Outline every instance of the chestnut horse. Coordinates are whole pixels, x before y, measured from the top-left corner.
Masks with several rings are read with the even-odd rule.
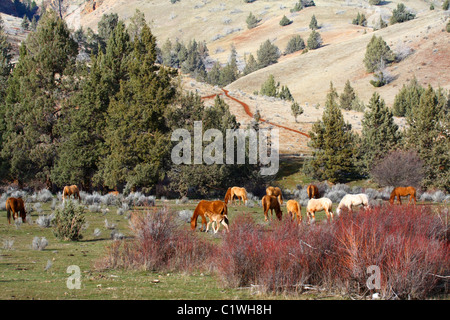
[[[72,185],[70,186],[65,186],[63,190],[63,193],[62,198],[64,203],[66,198],[66,197],[70,199],[70,196],[73,195],[74,197],[74,199],[78,199],[80,202],[81,200],[78,187],[76,185]]]
[[[207,214],[211,215],[215,214],[219,214],[223,216],[227,217],[227,205],[222,201],[217,200],[213,201],[201,200],[198,204],[194,211],[193,215],[191,219],[191,230],[195,230],[197,226],[197,219],[199,215],[202,220],[202,225],[200,230],[203,231],[203,225],[207,225],[206,218]],[[220,222],[228,224],[228,218],[224,219]]]
[[[244,204],[246,204],[248,199],[247,196],[247,192],[245,188],[236,187],[232,187],[231,189],[231,193],[230,198],[232,204],[235,195],[238,199],[238,203],[241,199]]]
[[[295,200],[288,200],[286,204],[287,212],[291,215],[292,219],[292,221],[294,221],[296,216],[298,224],[300,224],[302,220],[301,211],[301,207],[299,203]]]
[[[280,220],[281,222],[282,216],[282,212],[280,208],[280,204],[278,198],[274,196],[270,195],[264,195],[262,199],[262,204],[264,212],[265,217],[265,221],[268,221],[268,212],[270,208],[270,221],[272,220],[273,210],[275,210],[276,215],[279,221]]]
[[[356,206],[361,205],[365,208],[363,209],[368,209],[369,207],[368,195],[362,193],[360,194],[346,194],[341,200],[337,208],[336,212],[338,216],[340,215],[342,208],[347,207],[349,211],[352,211],[352,206]]]
[[[7,199],[5,207],[6,207],[8,223],[10,224],[11,220],[11,213],[12,211],[12,216],[15,221],[19,213],[21,218],[24,223],[26,222],[26,212],[24,203],[22,199],[20,198],[15,198],[11,197]]]
[[[313,223],[315,220],[315,212],[324,210],[327,216],[327,221],[333,220],[332,206],[332,202],[330,199],[326,198],[322,197],[324,198],[314,199],[310,199],[308,202],[307,207],[306,209],[308,218],[308,222],[311,222],[311,216]]]
[[[279,202],[281,206],[283,202],[283,198],[281,190],[279,187],[275,187],[269,186],[266,190],[266,195],[278,197],[277,198]]]
[[[414,204],[416,204],[416,190],[413,186],[410,186],[406,187],[395,187],[391,193],[390,198],[389,200],[390,204],[394,204],[394,201],[397,196],[397,203],[401,205],[401,196],[410,196],[408,203],[409,205],[411,202],[411,200],[414,200]]]
[[[317,186],[316,185],[310,184],[307,188],[307,192],[309,199],[316,198],[316,199],[319,198],[319,191]]]

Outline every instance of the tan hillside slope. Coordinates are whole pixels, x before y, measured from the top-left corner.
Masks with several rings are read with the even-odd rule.
[[[260,89],[261,85],[271,73],[282,84],[288,86],[295,99],[302,104],[306,103],[323,105],[331,81],[340,93],[348,79],[362,101],[367,103],[374,91],[379,92],[388,105],[392,105],[394,98],[401,86],[415,76],[422,85],[431,84],[434,88],[439,86],[450,90],[450,35],[444,31],[446,13],[437,11],[429,11],[419,15],[416,19],[373,32],[368,29],[366,34],[360,33],[355,33],[347,40],[335,42],[335,37],[339,35],[331,28],[320,32],[324,41],[324,46],[316,50],[311,50],[305,54],[296,54],[284,57],[276,64],[257,71],[238,80],[227,87],[232,90],[242,90],[249,93]],[[412,50],[412,54],[399,63],[395,63],[387,69],[395,79],[392,83],[380,88],[374,88],[369,82],[374,76],[367,73],[363,63],[366,47],[373,35],[380,36],[385,40],[394,52],[399,51]],[[356,26],[347,27],[347,34],[351,33]]]

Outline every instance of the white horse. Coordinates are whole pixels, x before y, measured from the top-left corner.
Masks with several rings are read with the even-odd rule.
[[[346,194],[341,200],[336,211],[336,212],[339,216],[343,207],[347,207],[349,211],[352,211],[352,206],[356,206],[361,205],[366,209],[370,208],[369,207],[368,196],[365,194]]]
[[[308,222],[311,222],[311,218],[312,218],[312,222],[315,222],[315,212],[324,210],[327,216],[328,223],[330,219],[333,220],[332,203],[330,199],[323,197],[324,198],[314,199],[314,198],[309,200],[306,209],[308,218]]]

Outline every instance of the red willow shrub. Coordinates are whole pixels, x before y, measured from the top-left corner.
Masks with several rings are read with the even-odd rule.
[[[97,267],[102,269],[109,268],[141,269],[155,271],[163,271],[168,270],[175,271],[189,271],[205,267],[204,264],[212,255],[213,245],[201,239],[189,230],[181,227],[179,221],[176,220],[176,216],[166,208],[152,211],[154,212],[136,213],[132,214],[130,225],[135,238],[129,240],[115,241],[108,249],[107,256],[97,263]]]
[[[281,222],[274,222],[269,230],[260,225],[255,224],[251,216],[245,215],[234,218],[232,231],[225,236],[215,255],[217,271],[224,283],[229,286],[237,286],[260,285],[266,292],[301,291],[304,285],[313,285],[337,293],[353,295],[364,295],[369,293],[367,282],[371,275],[368,271],[368,266],[377,266],[380,271],[380,286],[377,291],[385,298],[420,299],[440,293],[448,293],[448,277],[450,273],[449,244],[447,237],[448,227],[429,207],[419,206],[382,206],[351,214],[345,212],[331,224],[307,225],[297,226],[286,219]]]

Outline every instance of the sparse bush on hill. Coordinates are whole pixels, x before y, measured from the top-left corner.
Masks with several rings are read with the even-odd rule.
[[[258,62],[258,64],[259,68],[263,68],[273,64],[277,63],[279,58],[281,54],[279,48],[275,45],[270,42],[270,40],[266,40],[263,44],[260,45],[260,47],[257,52]]]
[[[288,18],[284,15],[280,21],[280,23],[279,21],[280,26],[285,26],[290,25],[293,21]]]
[[[256,16],[251,13],[253,12],[250,12],[246,19],[246,21],[248,29],[252,29],[252,28],[256,27],[260,20],[256,18]]]
[[[380,62],[385,63],[385,65],[392,63],[395,59],[395,55],[385,41],[380,37],[374,35],[371,39],[367,46],[364,61],[365,67],[368,72],[374,72],[380,69]]]
[[[365,15],[366,14],[361,14],[358,12],[357,16],[352,22],[352,24],[356,25],[365,26],[367,25],[367,21]]]
[[[393,10],[393,14],[391,18],[390,19],[390,24],[400,23],[411,20],[415,18],[415,14],[414,14],[406,8],[406,6],[402,3],[397,4],[397,8]]]
[[[291,37],[288,43],[284,52],[284,54],[289,54],[298,51],[302,50],[305,48],[305,44],[303,40],[300,35],[295,35]]]
[[[320,33],[313,30],[310,34],[307,41],[307,45],[308,49],[312,50],[317,49],[322,46],[323,41],[320,35]]]

